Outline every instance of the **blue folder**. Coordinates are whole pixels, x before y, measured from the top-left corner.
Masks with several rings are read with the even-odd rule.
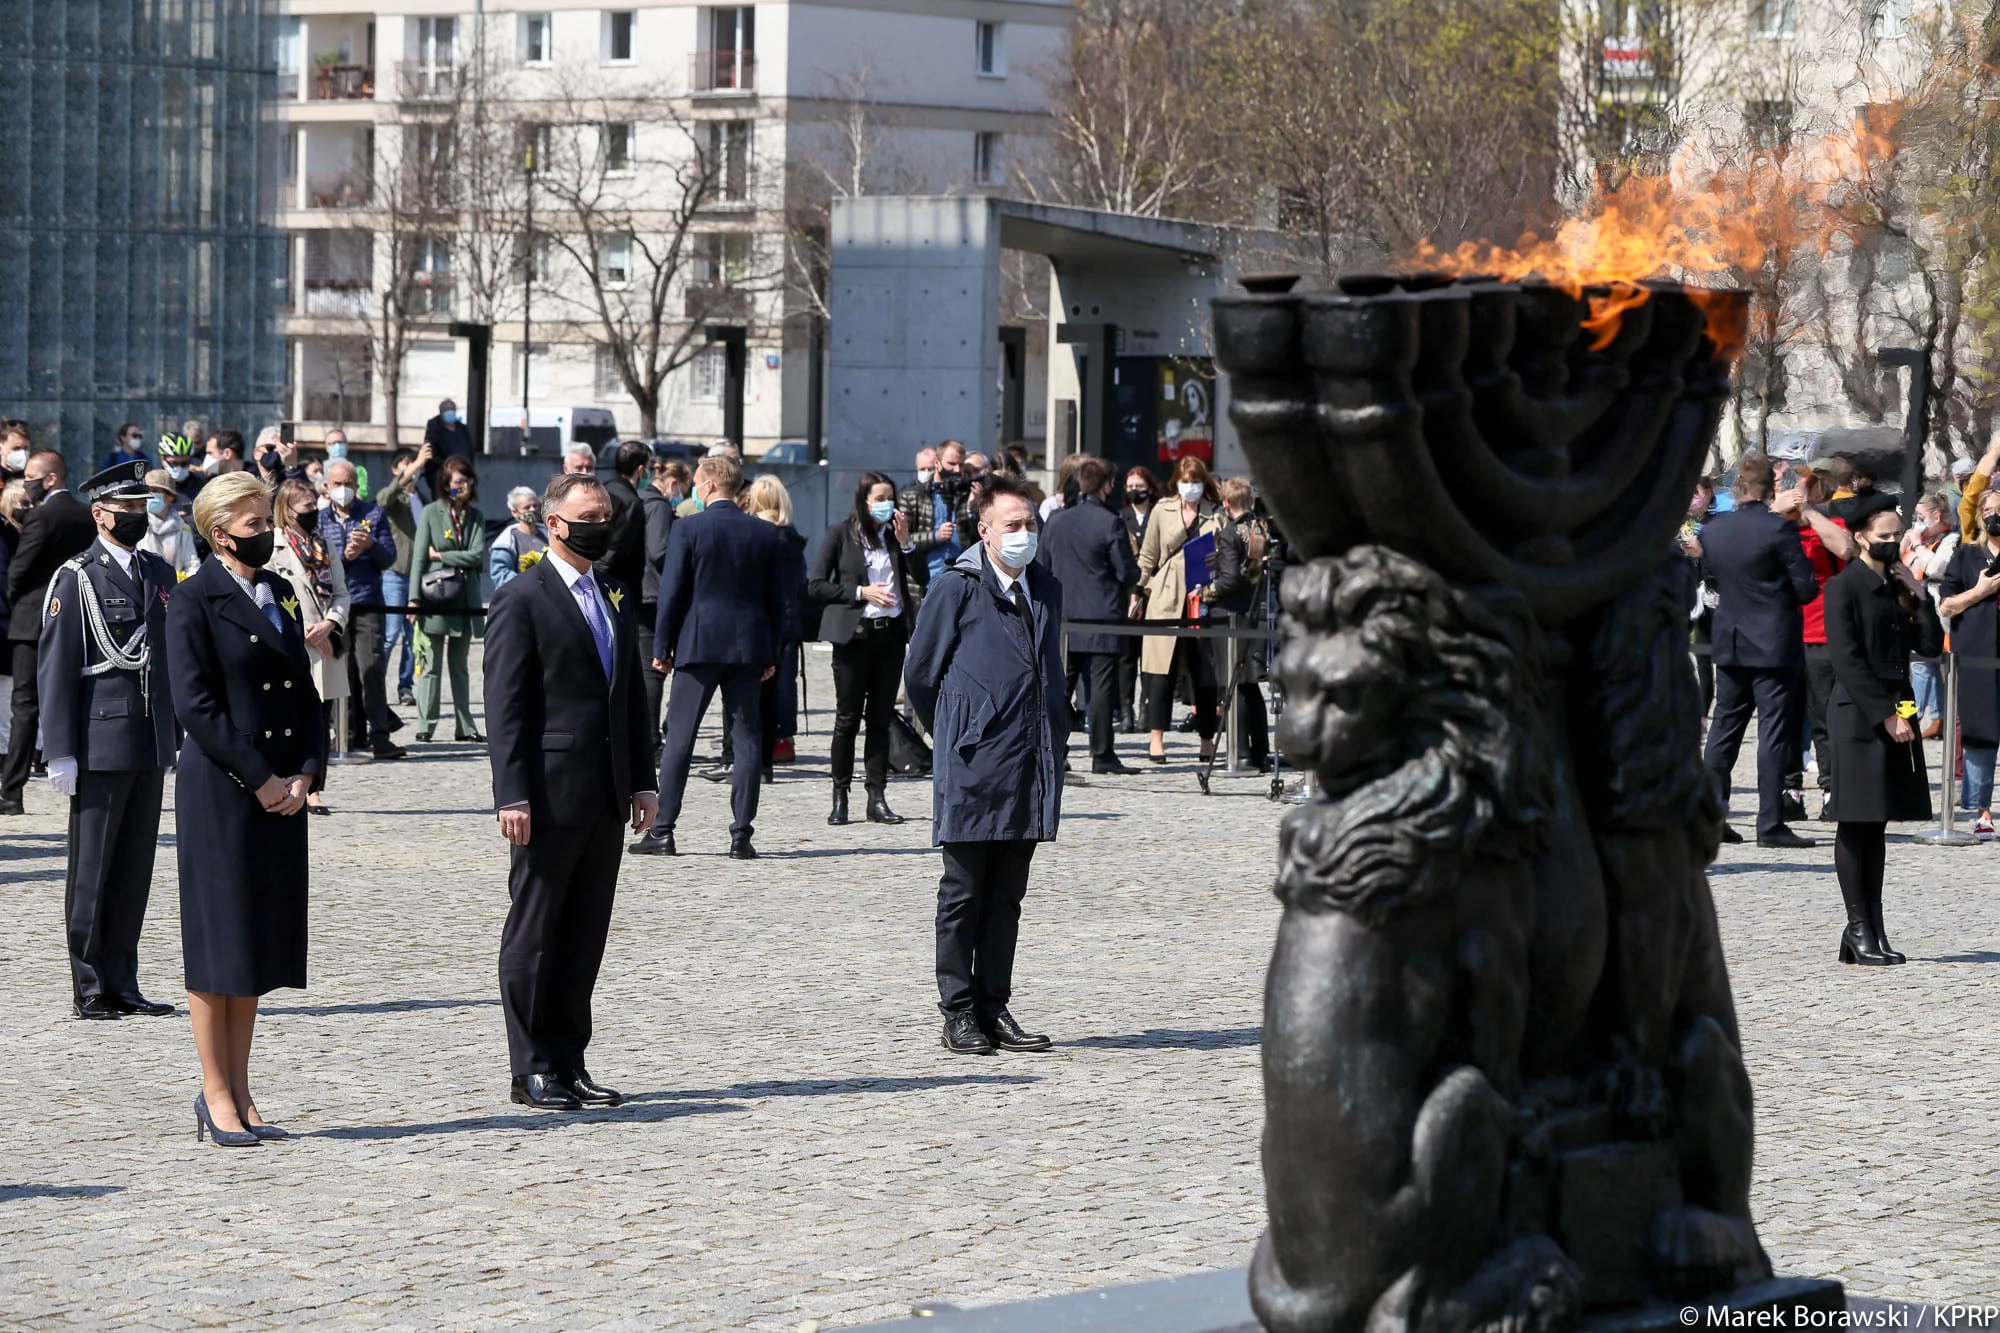
[[[1214,574],[1209,561],[1216,549],[1214,533],[1205,533],[1185,543],[1181,550],[1184,562],[1184,581],[1189,590],[1208,585],[1212,580]]]

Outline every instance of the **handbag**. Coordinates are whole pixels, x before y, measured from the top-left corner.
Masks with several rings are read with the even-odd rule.
[[[927,775],[931,772],[933,757],[931,747],[921,736],[911,722],[900,713],[893,713],[890,720],[888,762],[892,771],[903,776]]]
[[[420,602],[434,604],[452,603],[457,601],[465,594],[466,582],[463,571],[441,566],[427,571],[420,582]]]

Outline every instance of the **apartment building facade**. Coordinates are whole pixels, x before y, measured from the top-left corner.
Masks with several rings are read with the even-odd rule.
[[[586,5],[550,0],[509,8],[460,0],[406,0],[391,9],[335,0],[281,0],[278,101],[288,133],[281,222],[289,237],[286,317],[287,409],[308,440],[337,423],[361,443],[412,437],[445,396],[467,404],[473,326],[490,328],[489,421],[582,406],[609,408],[621,433],[704,440],[738,429],[750,451],[808,430],[815,320],[824,318],[824,221],[830,197],[858,193],[955,193],[1000,189],[1022,147],[1046,131],[1042,70],[1058,56],[1073,11],[1066,0],[787,0],[783,3]]]

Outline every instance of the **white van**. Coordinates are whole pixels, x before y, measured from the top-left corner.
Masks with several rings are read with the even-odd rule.
[[[585,444],[596,450],[617,435],[614,414],[608,409],[593,407],[532,407],[529,412],[528,439],[523,443],[521,427],[522,409],[517,405],[494,406],[489,415],[488,453],[494,455],[559,456],[572,444]]]

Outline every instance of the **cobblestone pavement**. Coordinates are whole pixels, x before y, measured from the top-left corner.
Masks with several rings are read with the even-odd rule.
[[[1259,1226],[1257,1024],[1275,907],[1265,887],[1279,811],[1247,775],[1195,794],[1192,738],[1175,738],[1171,766],[1069,792],[1063,840],[1039,854],[1025,920],[1017,1009],[1060,1041],[1046,1056],[948,1057],[937,1046],[930,930],[937,865],[923,821],[898,828],[825,826],[826,656],[812,655],[812,728],[799,766],[766,792],[755,865],[725,860],[726,789],[696,781],[676,862],[627,862],[596,1010],[592,1071],[629,1093],[625,1109],[562,1117],[510,1106],[493,968],[505,905],[503,848],[488,810],[484,756],[468,746],[424,746],[410,763],[339,768],[328,797],[340,813],[316,823],[311,989],[269,996],[256,1053],[261,1106],[300,1140],[236,1153],[195,1144],[189,1108],[198,1080],[185,1017],[88,1026],[69,1020],[61,938],[63,815],[45,783],[29,788],[29,815],[0,827],[0,1080],[9,1114],[0,1161],[0,1324],[474,1329],[498,1326],[792,1330],[893,1317],[927,1296],[972,1305],[1244,1263]],[[1942,1300],[2000,1293],[2000,993],[2000,900],[1994,852],[1898,849],[1891,855],[1890,918],[1911,966],[1863,973],[1832,964],[1839,912],[1829,850],[1780,854],[1729,848],[1714,878],[1760,1100],[1758,1216],[1781,1270],[1840,1275],[1865,1292]],[[142,977],[156,995],[180,998],[171,814],[142,955]],[[928,814],[927,787],[899,781],[891,797],[907,814]]]

